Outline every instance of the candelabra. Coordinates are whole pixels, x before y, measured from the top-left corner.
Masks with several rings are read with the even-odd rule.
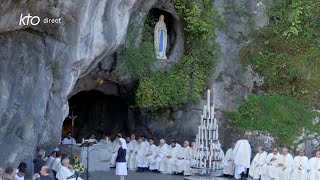
[[[214,115],[215,113],[215,108],[214,104],[210,105],[210,90],[207,90],[207,103],[203,109],[203,113],[200,117],[200,126],[198,126],[198,134],[196,134],[196,152],[193,153],[191,166],[194,176],[185,179],[213,179],[213,177],[219,176],[223,175],[223,162],[224,154],[220,146],[219,141],[219,126],[217,120]]]

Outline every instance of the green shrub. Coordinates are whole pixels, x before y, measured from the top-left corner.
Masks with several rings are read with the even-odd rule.
[[[240,106],[237,112],[226,112],[227,116],[231,118],[235,126],[245,130],[256,130],[270,133],[276,137],[276,143],[281,146],[285,146],[292,145],[294,141],[298,136],[302,134],[303,128],[311,132],[319,132],[319,127],[312,125],[312,121],[313,113],[309,110],[307,106],[291,97],[283,96],[257,96],[251,95],[249,99]]]

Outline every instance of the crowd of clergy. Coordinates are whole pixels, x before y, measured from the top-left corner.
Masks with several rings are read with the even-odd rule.
[[[313,157],[309,160],[305,155],[303,150],[299,150],[294,158],[289,152],[287,148],[282,148],[280,153],[277,147],[274,147],[271,153],[267,153],[261,145],[257,149],[257,153],[251,162],[250,166],[244,167],[249,169],[248,174],[250,179],[257,180],[261,179],[262,180],[320,180],[320,150],[316,150],[315,157]],[[235,156],[237,150],[234,143],[233,143],[226,153],[224,160],[224,174],[235,177],[235,179],[241,178],[234,175],[238,172]]]
[[[223,159],[223,174],[237,179],[246,178],[257,180],[320,180],[320,150],[316,151],[315,156],[309,160],[304,154],[304,150],[299,150],[296,157],[292,157],[287,148],[282,148],[280,153],[276,147],[272,149],[272,152],[268,154],[261,145],[257,149],[257,154],[251,160],[251,146],[247,140],[240,140],[230,146],[226,152]],[[189,144],[189,141],[184,141],[183,145],[178,144],[175,138],[170,139],[170,143],[166,143],[166,140],[160,139],[157,146],[153,137],[147,140],[143,135],[136,139],[135,133],[125,139],[119,133],[112,143],[107,135],[95,143],[111,143],[113,150],[110,166],[118,169],[121,163],[125,169],[125,175],[127,175],[127,169],[133,171],[142,172],[146,171],[159,172],[165,174],[178,174],[187,176],[192,175],[191,167],[195,164],[193,161],[196,156],[197,150],[194,143]],[[38,157],[33,161],[34,165],[34,171],[33,180],[64,180],[69,179],[74,180],[77,178],[69,178],[75,174],[75,172],[66,155],[61,154],[57,147],[48,157],[45,157],[45,153],[42,149],[38,153]],[[3,171],[0,167],[0,179],[23,180],[26,173],[26,164],[21,162],[17,169],[9,167]],[[73,144],[74,140],[68,132],[67,137],[61,142],[64,144]],[[119,155],[120,149],[122,153],[122,159],[119,164]],[[96,138],[92,134],[91,139]]]
[[[183,145],[178,144],[174,138],[171,139],[169,146],[164,139],[160,139],[158,147],[155,145],[155,141],[152,137],[147,140],[144,136],[141,136],[136,140],[135,134],[131,134],[131,136],[126,138],[127,146],[126,160],[128,169],[134,171],[140,172],[149,171],[160,172],[164,174],[178,174],[191,175],[191,171],[190,167],[191,165],[192,147],[190,147],[189,141],[184,141]],[[113,151],[111,161],[110,163],[111,167],[116,167],[116,159],[118,150],[120,146],[118,142],[118,137],[113,144]]]

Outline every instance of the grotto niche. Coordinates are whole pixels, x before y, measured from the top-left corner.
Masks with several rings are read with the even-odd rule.
[[[69,115],[78,116],[74,121],[73,135],[77,142],[81,142],[81,138],[89,138],[90,133],[95,133],[97,139],[100,139],[103,134],[115,135],[118,132],[128,132],[128,127],[127,129],[126,123],[128,120],[128,106],[125,101],[119,96],[111,95],[107,95],[99,91],[95,90],[88,91],[82,91],[73,96],[69,100],[69,107],[70,105]],[[72,120],[67,116],[63,123],[62,132],[62,137],[64,137],[67,132],[72,132]]]

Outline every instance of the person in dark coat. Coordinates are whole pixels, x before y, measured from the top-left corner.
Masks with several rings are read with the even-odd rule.
[[[43,166],[41,169],[40,174],[41,172],[41,177],[37,180],[54,180],[54,178],[50,176],[51,171],[49,167],[47,166]]]
[[[45,161],[43,159],[45,156],[45,151],[43,150],[39,150],[38,155],[37,153],[37,158],[33,160],[34,166],[34,174],[38,173],[39,175],[42,167],[43,166],[45,165]]]
[[[118,150],[118,152],[116,160],[116,175],[120,176],[120,180],[125,180],[125,176],[127,176],[127,168],[126,157],[126,153],[127,147],[125,139],[121,138],[118,140],[120,140],[119,142],[121,146]]]

